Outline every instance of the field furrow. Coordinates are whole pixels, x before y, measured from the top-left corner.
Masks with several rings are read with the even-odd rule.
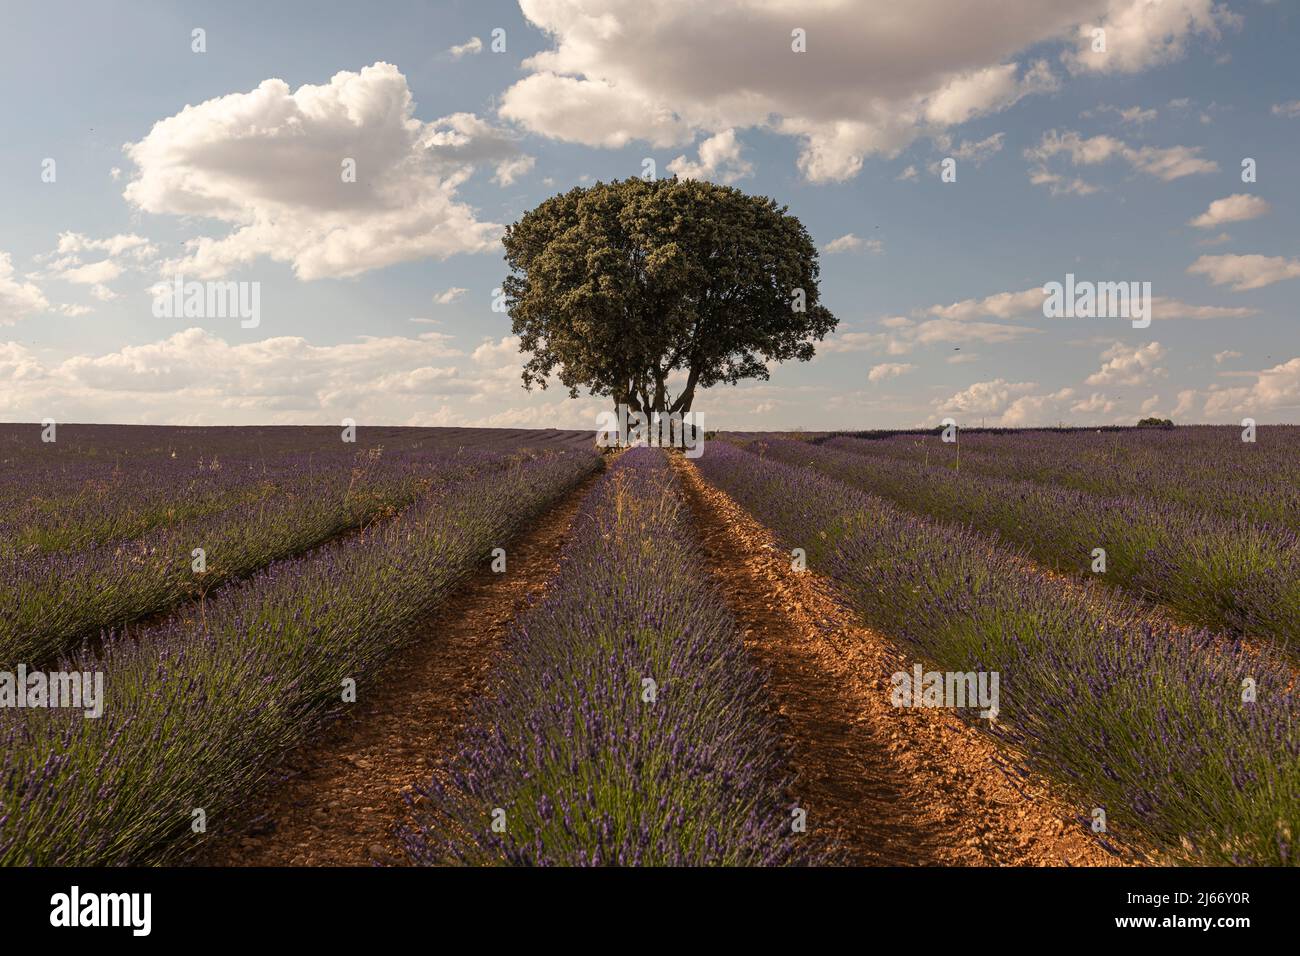
[[[719,444],[697,462],[702,474],[775,532],[785,548],[803,548],[810,565],[824,570],[868,625],[904,640],[922,661],[960,672],[998,672],[1002,696],[992,731],[1023,756],[1027,769],[1052,777],[1077,794],[1084,817],[1103,810],[1108,833],[1199,863],[1274,864],[1291,862],[1290,835],[1300,824],[1300,744],[1292,672],[1284,662],[1182,631],[1118,627],[1091,602],[1024,570],[1019,561],[977,533],[920,519],[805,466],[790,465]]]
[[[278,562],[209,600],[198,618],[176,618],[66,663],[64,669],[103,675],[108,705],[97,720],[65,710],[0,709],[0,863],[103,865],[166,859],[192,848],[197,824],[233,812],[289,751],[306,739],[323,720],[348,706],[350,693],[364,693],[365,682],[466,577],[537,512],[556,500],[599,465],[589,451],[539,456],[499,472],[434,488],[411,510],[373,535],[351,538],[300,559]]]

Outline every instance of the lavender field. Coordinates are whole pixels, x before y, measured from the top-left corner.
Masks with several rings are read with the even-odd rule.
[[[721,435],[692,460],[664,448],[598,449],[589,433],[492,429],[158,428],[61,425],[56,442],[42,442],[40,427],[9,425],[0,434],[4,539],[0,579],[0,863],[19,865],[354,862],[390,865],[821,865],[914,857],[914,863],[1293,865],[1300,814],[1300,713],[1295,690],[1300,571],[1294,514],[1297,430],[1262,427],[1253,446],[1229,428],[964,435]],[[996,677],[992,702],[898,699],[912,668],[956,680]],[[966,796],[927,789],[930,771],[985,782]],[[840,678],[821,684],[817,662],[829,652]],[[870,801],[866,831],[848,822]]]

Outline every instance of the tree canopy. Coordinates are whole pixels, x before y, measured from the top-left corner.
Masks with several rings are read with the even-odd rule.
[[[813,357],[814,344],[835,328],[838,320],[819,302],[817,249],[800,221],[773,200],[704,181],[631,178],[572,190],[546,200],[508,228],[502,240],[511,272],[502,285],[514,331],[529,357],[522,372],[525,388],[544,387],[553,375],[577,398],[580,387],[641,412],[689,412],[697,390],[750,378],[768,379],[768,363]],[[676,396],[669,394],[668,378],[681,370],[687,375]]]

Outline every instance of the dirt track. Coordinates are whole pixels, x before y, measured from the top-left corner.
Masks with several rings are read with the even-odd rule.
[[[294,753],[286,769],[290,778],[263,796],[233,833],[210,832],[208,844],[192,862],[212,866],[337,866],[406,863],[395,831],[406,815],[404,796],[452,752],[468,715],[468,706],[481,691],[507,629],[519,611],[539,596],[557,568],[559,552],[583,496],[598,476],[592,476],[536,521],[508,547],[506,574],[480,569],[447,603],[422,633],[385,671],[362,686],[353,713],[326,728],[320,739]]]
[[[834,598],[826,581],[812,571],[792,572],[788,555],[777,548],[770,534],[724,494],[706,483],[682,457],[673,457],[705,546],[709,564],[745,634],[746,647],[769,672],[771,688],[791,739],[796,776],[795,797],[808,812],[809,826],[830,827],[852,863],[901,865],[1113,865],[1119,862],[1095,842],[1079,820],[1088,811],[1062,803],[1041,779],[1011,784],[994,743],[949,712],[931,709],[897,709],[889,703],[890,675],[914,663],[891,640],[860,626],[852,612]]]

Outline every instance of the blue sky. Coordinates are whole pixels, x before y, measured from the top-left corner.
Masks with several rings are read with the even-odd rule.
[[[822,297],[841,322],[812,363],[775,367],[771,380],[706,391],[695,404],[711,427],[912,427],[950,415],[964,424],[1104,424],[1155,414],[1183,421],[1300,421],[1300,342],[1294,298],[1300,266],[1296,229],[1300,83],[1294,60],[1300,8],[1266,0],[1014,0],[969,4],[728,0],[707,6],[665,0],[496,3],[14,3],[0,11],[0,209],[0,419],[221,424],[261,422],[592,426],[603,401],[523,391],[508,317],[491,307],[503,274],[498,231],[548,195],[592,181],[640,174],[648,157],[658,172],[714,179],[788,203],[822,249]],[[1120,318],[1044,318],[1041,287],[1070,273],[1082,281],[1150,281],[1155,302],[1147,329]],[[260,323],[245,329],[237,317],[156,317],[151,288],[180,274],[191,280],[259,283]],[[355,157],[359,182],[341,183],[338,163]],[[1256,161],[1256,181],[1242,182],[1244,157]],[[955,160],[955,182],[940,178],[944,158]],[[792,30],[804,30],[806,50],[792,50]]]

